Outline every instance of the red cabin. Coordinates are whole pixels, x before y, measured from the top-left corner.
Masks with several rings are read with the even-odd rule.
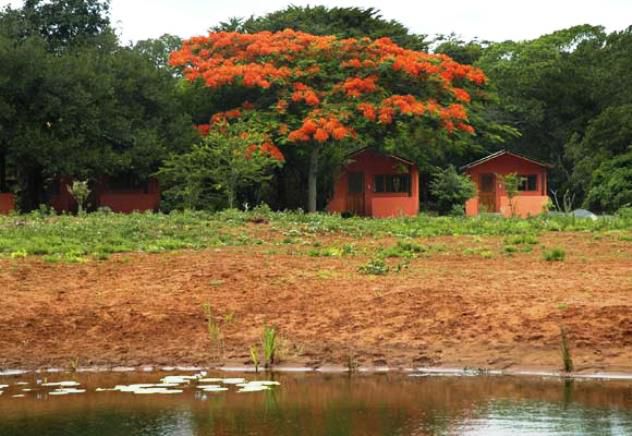
[[[521,179],[518,193],[513,199],[513,208],[516,215],[524,217],[537,215],[543,212],[549,200],[547,193],[547,170],[551,165],[539,162],[524,156],[504,150],[502,150],[466,165],[462,168],[471,178],[477,186],[477,196],[466,202],[466,214],[470,217],[482,212],[499,213],[505,216],[511,216],[512,208],[509,203],[509,199],[503,187],[498,178],[499,175],[506,175],[515,172]]]
[[[349,213],[363,216],[386,217],[405,215],[416,215],[419,211],[419,171],[414,163],[397,156],[384,154],[365,148],[348,155],[349,162],[344,166],[334,185],[334,194],[327,207],[328,212]]]

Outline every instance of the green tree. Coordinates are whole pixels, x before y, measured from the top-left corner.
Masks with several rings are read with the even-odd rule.
[[[15,22],[34,16],[49,3],[31,2],[25,10],[4,10],[0,15],[0,105],[5,109],[0,114],[0,160],[15,171],[20,187],[21,209],[31,210],[45,200],[45,186],[48,179],[64,175],[85,179],[124,172],[146,177],[157,170],[159,162],[172,151],[185,149],[195,138],[190,117],[181,103],[176,79],[171,71],[158,69],[144,54],[129,48],[104,43],[97,33],[102,30],[108,42],[110,33],[107,27],[87,25],[80,19],[75,30],[67,29],[62,33],[82,41],[77,42],[64,36],[43,38],[40,32],[15,34]],[[56,15],[60,28],[74,23],[79,17],[65,17]],[[67,8],[66,13],[74,14],[78,8]],[[104,17],[99,23],[108,23],[108,18]],[[104,3],[85,1],[87,5]],[[46,24],[56,29],[51,20]],[[63,2],[74,5],[78,2]]]
[[[428,50],[428,42],[425,35],[412,34],[404,25],[394,20],[387,20],[382,17],[379,10],[372,8],[311,6],[299,6],[291,5],[284,9],[273,12],[260,17],[251,17],[247,19],[233,18],[214,27],[212,31],[233,31],[251,33],[266,31],[278,32],[287,29],[291,29],[317,35],[335,35],[341,38],[353,38],[368,37],[374,39],[389,37],[400,46],[414,50]]]
[[[484,51],[476,65],[484,69],[497,89],[500,103],[497,117],[498,123],[512,125],[521,135],[513,141],[508,148],[557,165],[549,178],[552,186],[562,187],[568,184],[573,164],[565,159],[565,145],[573,133],[582,132],[588,122],[596,113],[596,101],[592,91],[595,83],[594,70],[605,35],[601,27],[584,25],[562,30],[528,41],[492,43]]]
[[[464,206],[465,202],[476,195],[476,186],[472,181],[469,176],[459,174],[454,166],[450,165],[444,169],[437,169],[430,184],[431,192],[437,200],[439,211],[444,214],[459,211],[462,215],[464,212]]]
[[[519,176],[517,173],[513,172],[514,173],[503,174],[495,174],[503,188],[508,198],[510,209],[511,216],[514,217],[515,215],[515,204],[514,199],[517,195],[519,191],[519,185],[523,182],[524,178]]]
[[[566,147],[566,154],[574,164],[571,181],[574,191],[582,197],[586,194],[592,185],[594,190],[593,174],[603,163],[627,152],[632,144],[632,104],[608,107],[596,117],[590,121],[583,136],[576,134],[572,136]]]
[[[182,42],[181,38],[177,36],[169,34],[165,34],[155,39],[149,39],[138,41],[134,46],[134,50],[144,55],[153,63],[156,68],[169,68],[168,61],[170,53],[178,49]],[[175,73],[177,71],[171,70]]]
[[[603,161],[599,167],[595,170],[590,183],[584,205],[595,211],[612,213],[622,208],[632,206],[632,142],[627,152],[619,155],[611,159]]]
[[[282,159],[275,147],[265,141],[265,136],[254,132],[243,122],[230,125],[224,124],[219,128],[215,128],[188,152],[184,154],[175,154],[166,160],[158,173],[166,189],[164,193],[171,205],[191,209],[208,209],[214,206],[227,204],[230,209],[236,206],[239,193],[244,188],[261,185],[272,177],[272,169],[281,165]]]
[[[446,54],[458,62],[464,64],[474,65],[481,57],[485,48],[491,43],[488,41],[479,42],[478,40],[465,41],[459,38],[456,34],[453,33],[448,35],[440,35],[435,39],[436,47],[433,52],[437,53]]]

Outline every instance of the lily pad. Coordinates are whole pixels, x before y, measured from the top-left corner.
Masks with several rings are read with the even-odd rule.
[[[57,382],[50,382],[42,383],[41,386],[50,387],[73,387],[78,386],[81,384],[79,382],[73,381],[61,381]]]

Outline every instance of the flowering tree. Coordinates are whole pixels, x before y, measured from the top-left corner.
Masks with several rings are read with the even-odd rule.
[[[288,29],[280,32],[262,32],[251,34],[218,32],[184,41],[182,47],[170,55],[170,64],[180,69],[187,80],[200,83],[219,92],[230,90],[244,96],[239,107],[215,114],[208,123],[197,127],[203,135],[220,122],[251,122],[268,137],[268,143],[284,147],[298,146],[305,147],[309,154],[308,189],[308,211],[316,211],[316,185],[319,156],[326,147],[338,147],[366,143],[368,138],[385,138],[401,124],[416,123],[430,127],[438,135],[474,135],[474,129],[468,121],[467,107],[471,99],[482,96],[486,79],[482,71],[474,67],[460,64],[445,55],[436,55],[401,48],[389,39],[350,38],[342,39],[332,36],[317,36]]]

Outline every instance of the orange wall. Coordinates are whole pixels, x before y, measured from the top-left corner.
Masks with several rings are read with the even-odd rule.
[[[524,217],[541,214],[548,201],[547,193],[548,189],[547,172],[546,168],[526,160],[510,155],[502,155],[496,158],[469,169],[465,171],[480,189],[481,174],[490,173],[504,175],[515,172],[520,175],[537,175],[537,185],[535,191],[520,191],[514,198],[514,207],[516,215]],[[511,216],[511,209],[507,195],[498,179],[496,179],[496,208],[495,212],[507,216]],[[477,215],[479,211],[478,197],[474,197],[466,202],[466,214],[470,216]]]
[[[352,157],[353,161],[346,165],[335,182],[333,198],[328,202],[327,211],[342,213],[347,211],[347,193],[348,187],[347,172],[362,172],[364,176],[365,215],[376,217],[386,217],[404,215],[415,215],[419,213],[419,172],[415,166],[406,165],[396,159],[370,150],[366,150]],[[373,179],[375,175],[398,174],[397,169],[403,166],[411,175],[411,193],[373,193]]]
[[[0,193],[0,214],[7,214],[11,212],[11,211],[15,209],[15,196],[10,193]]]

